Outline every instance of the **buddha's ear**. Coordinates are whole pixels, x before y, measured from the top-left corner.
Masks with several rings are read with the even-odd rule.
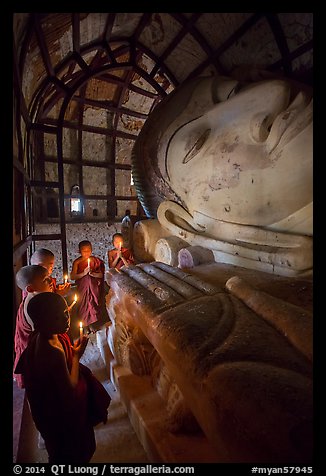
[[[189,232],[199,234],[204,232],[205,228],[194,221],[193,216],[183,207],[177,203],[169,200],[161,202],[158,208],[157,212],[157,216],[158,220],[162,226],[173,234],[182,238],[183,233],[188,231]]]

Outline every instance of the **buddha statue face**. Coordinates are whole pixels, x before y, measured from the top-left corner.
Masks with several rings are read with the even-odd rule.
[[[158,161],[162,175],[192,216],[203,215],[209,219],[256,226],[267,227],[283,222],[298,211],[308,206],[312,201],[312,103],[310,95],[302,91],[294,91],[289,81],[276,79],[262,81],[244,86],[227,99],[215,104],[207,102],[207,110],[201,110],[199,115],[192,117],[184,114],[184,120],[174,119],[177,127],[169,126],[169,135],[165,134],[163,138],[165,143],[164,152]],[[301,232],[311,234],[309,219],[309,223]],[[234,81],[230,79],[230,91],[234,86]]]

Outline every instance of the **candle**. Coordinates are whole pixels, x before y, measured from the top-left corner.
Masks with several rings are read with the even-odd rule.
[[[77,301],[77,294],[75,294],[74,299],[74,300],[70,306],[69,307],[69,311],[71,311],[71,310],[76,303]]]
[[[67,284],[68,279],[68,275],[66,274],[64,278],[64,284]]]
[[[90,258],[88,258],[87,262],[88,260],[88,264],[87,264],[89,268],[90,266]]]
[[[80,335],[80,339],[82,339],[83,335],[83,325],[81,320],[79,324]]]

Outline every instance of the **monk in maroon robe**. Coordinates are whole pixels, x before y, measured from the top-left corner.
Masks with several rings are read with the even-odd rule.
[[[32,298],[28,305],[28,311],[34,324],[35,329],[30,338],[27,346],[18,363],[16,372],[23,374],[27,396],[33,419],[37,428],[44,440],[49,457],[49,463],[87,464],[95,453],[96,445],[93,426],[101,421],[106,422],[110,397],[100,383],[88,368],[78,362],[87,344],[88,339],[84,336],[72,345],[69,337],[66,333],[69,328],[70,322],[69,310],[66,301],[60,296],[54,293],[40,293]]]
[[[38,265],[42,266],[48,270],[48,273],[51,278],[52,282],[52,291],[65,297],[68,293],[70,289],[71,285],[70,283],[66,282],[62,284],[57,284],[56,278],[52,277],[52,273],[54,268],[55,256],[53,252],[47,249],[43,248],[39,248],[32,254],[31,259],[31,265]],[[26,291],[23,291],[23,299],[26,295]]]
[[[89,326],[98,321],[104,321],[107,314],[105,307],[104,285],[105,263],[99,258],[92,255],[92,245],[87,239],[79,243],[79,249],[81,256],[74,260],[70,277],[76,281],[78,298],[77,307],[78,316],[85,326]]]
[[[123,266],[127,266],[135,263],[135,261],[131,250],[123,246],[124,244],[123,235],[120,233],[115,233],[112,238],[112,243],[114,247],[113,249],[108,251],[108,258],[109,268],[114,268],[119,270]]]
[[[21,355],[27,346],[28,341],[29,337],[32,332],[32,328],[30,324],[26,319],[24,313],[24,301],[22,301],[17,312],[16,321],[16,325],[14,341],[14,349],[15,353],[14,364],[14,369],[15,369],[19,360]],[[13,376],[19,388],[24,388],[24,384],[23,379],[21,374],[16,374],[14,370]]]
[[[23,292],[23,299],[17,312],[15,327],[14,344],[14,350],[15,354],[14,359],[14,369],[16,366],[22,353],[26,347],[31,333],[34,330],[33,323],[27,313],[27,306],[30,299],[39,292],[49,292],[53,290],[52,283],[52,279],[48,274],[47,269],[39,265],[29,265],[21,268],[16,275],[16,282],[17,284]],[[14,371],[13,376],[16,381],[19,388],[24,388],[24,384],[22,376]]]

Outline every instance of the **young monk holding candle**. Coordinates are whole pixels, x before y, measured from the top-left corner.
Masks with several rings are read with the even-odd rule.
[[[115,233],[112,238],[112,242],[114,247],[113,249],[108,251],[108,256],[109,268],[114,268],[119,269],[123,266],[127,266],[130,264],[134,264],[134,258],[130,249],[124,247],[124,242],[122,233]]]
[[[83,335],[73,344],[67,334],[70,324],[70,318],[69,309],[64,298],[54,293],[45,292],[34,296],[28,304],[28,311],[34,325],[34,331],[24,352],[21,356],[17,366],[17,372],[22,373],[25,381],[26,393],[34,422],[44,440],[50,463],[58,463],[85,464],[89,462],[96,448],[93,426],[101,422],[105,423],[107,419],[107,409],[111,400],[104,388],[94,376],[90,370],[79,362],[87,344],[88,338]]]
[[[14,350],[15,352],[14,367],[15,368],[20,357],[27,345],[30,335],[34,329],[32,321],[27,311],[27,306],[31,298],[37,294],[40,293],[53,291],[51,275],[49,276],[48,271],[45,267],[38,265],[29,265],[21,268],[16,275],[16,281],[17,285],[23,292],[23,298],[17,312],[16,321],[14,340]],[[22,376],[15,373],[14,371],[14,378],[20,388],[24,388],[24,384]]]
[[[72,270],[70,274],[71,279],[76,281],[77,287],[78,302],[76,306],[78,314],[79,321],[82,321],[86,329],[91,331],[97,328],[94,324],[107,320],[107,314],[105,306],[104,285],[105,264],[101,259],[92,255],[92,244],[89,240],[84,240],[79,243],[79,251],[81,256],[75,259],[72,265]]]
[[[72,285],[68,281],[68,276],[65,277],[63,284],[56,284],[56,278],[51,276],[52,274],[55,261],[55,257],[53,253],[49,250],[44,248],[39,248],[41,249],[36,250],[31,257],[31,265],[41,265],[47,269],[52,281],[53,291],[59,295],[66,296],[70,289]]]

